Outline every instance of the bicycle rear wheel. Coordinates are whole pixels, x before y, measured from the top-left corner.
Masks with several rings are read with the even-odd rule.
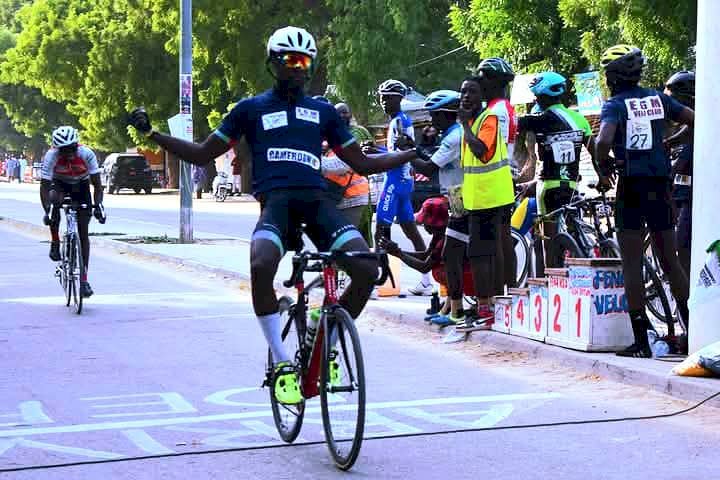
[[[581,251],[577,243],[573,237],[567,233],[559,233],[552,238],[548,249],[546,263],[548,267],[560,268],[565,267],[565,260],[568,258],[584,258],[585,256]]]
[[[327,316],[328,337],[323,343],[320,379],[320,398],[324,432],[328,447],[335,464],[343,471],[351,468],[359,455],[364,433],[366,393],[363,359],[358,332],[350,315],[341,307],[337,307]]]
[[[653,264],[647,256],[643,256],[643,279],[645,283],[645,303],[652,316],[664,323],[668,334],[674,335],[675,331],[673,310],[670,299],[666,290],[664,282],[662,282]]]
[[[273,367],[274,363],[271,350],[268,350],[268,373],[271,407],[275,424],[279,434],[283,441],[290,443],[296,439],[301,429],[303,421],[305,408],[305,401],[295,405],[285,405],[278,402],[275,397],[273,378]],[[304,329],[298,325],[298,321],[294,313],[295,309],[291,298],[284,296],[279,299],[279,312],[284,323],[282,334],[283,343],[288,352],[296,352],[295,364],[301,364],[300,360],[301,352],[300,347],[303,341]]]

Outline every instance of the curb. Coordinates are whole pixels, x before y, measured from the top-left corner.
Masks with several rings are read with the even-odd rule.
[[[648,388],[684,400],[694,402],[700,401],[720,391],[720,381],[715,379],[684,377],[669,374],[673,364],[668,363],[664,375],[648,365],[649,361],[655,362],[659,360],[637,359],[621,359],[611,354],[581,352],[494,331],[471,332],[467,341],[496,350],[524,353],[530,358],[560,364],[588,374],[592,374],[624,384]],[[197,272],[243,282],[250,282],[249,276],[242,273],[217,267],[213,267],[179,257],[155,252],[149,252],[137,246],[116,240],[91,237],[91,243],[96,246],[110,249],[121,254],[131,254],[142,259],[185,267]],[[365,314],[416,330],[427,331],[430,329],[421,320],[402,313],[397,313],[372,304],[365,308]],[[46,227],[5,217],[0,217],[0,225],[5,224],[12,228],[43,236],[47,233]],[[291,291],[283,287],[281,281],[275,281],[277,291],[285,293]],[[706,405],[720,408],[720,398],[716,398]]]

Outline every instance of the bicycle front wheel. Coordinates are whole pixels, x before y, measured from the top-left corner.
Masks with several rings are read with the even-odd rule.
[[[275,397],[273,378],[273,368],[274,362],[271,350],[268,350],[268,377],[270,381],[270,395],[271,405],[274,421],[278,432],[283,441],[290,443],[296,439],[300,431],[303,422],[305,407],[304,399],[300,404],[290,405],[280,404]],[[293,300],[285,295],[279,299],[279,312],[284,323],[282,334],[283,343],[288,352],[296,352],[295,362],[300,365],[301,347],[305,330],[298,323],[294,310]]]
[[[84,270],[84,264],[79,239],[77,235],[72,235],[70,245],[71,245],[70,254],[70,262],[68,266],[69,274],[69,282],[71,287],[73,308],[78,315],[81,314],[83,306],[83,298],[80,291],[80,279]]]
[[[654,266],[647,256],[643,256],[643,279],[645,283],[645,303],[652,316],[665,324],[668,334],[675,334],[674,325],[675,319],[673,314],[673,310],[668,293]]]
[[[333,460],[340,469],[347,470],[353,466],[359,454],[364,434],[366,391],[363,360],[359,336],[353,320],[346,310],[337,306],[327,317],[327,326],[329,334],[323,344],[320,378],[320,396],[323,424],[326,441]]]

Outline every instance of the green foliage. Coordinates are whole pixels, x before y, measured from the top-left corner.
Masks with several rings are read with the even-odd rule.
[[[379,84],[389,78],[398,79],[423,92],[442,88],[459,88],[459,83],[467,72],[466,67],[471,61],[472,56],[463,51],[423,65],[414,66],[422,61],[439,55],[460,45],[449,34],[446,18],[452,2],[444,0],[369,0],[360,2],[353,0],[327,0],[327,4],[335,13],[330,24],[331,33],[326,51],[328,59],[328,76],[337,87],[341,96],[352,106],[355,115],[364,122],[375,99],[374,92]]]
[[[581,32],[577,29],[566,25],[557,8],[558,0],[525,0],[521,2],[510,0],[472,0],[467,8],[453,6],[450,13],[451,32],[458,40],[472,48],[482,58],[497,56],[503,57],[509,60],[517,72],[533,73],[549,69],[561,72],[573,73],[584,69],[586,65],[580,46]]]
[[[620,43],[626,43],[638,46],[649,60],[645,75],[647,85],[661,85],[673,72],[682,69],[694,69],[694,59],[690,52],[696,41],[696,27],[697,5],[696,0],[673,2],[662,0],[559,0],[558,8],[568,25],[583,31],[582,40],[583,53],[593,65],[597,65],[602,52],[610,46]]]

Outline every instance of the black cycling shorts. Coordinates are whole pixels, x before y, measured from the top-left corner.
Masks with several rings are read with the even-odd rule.
[[[497,255],[501,230],[501,226],[507,217],[508,207],[504,206],[495,208],[483,210],[474,210],[469,212],[469,237],[468,254],[469,258],[487,256],[493,256]]]
[[[90,189],[90,180],[83,180],[77,183],[70,183],[58,180],[53,180],[51,183],[50,189],[55,191],[59,202],[62,201],[65,196],[69,196],[73,204],[86,204],[89,208],[92,204],[92,201]],[[90,212],[90,208],[78,211],[79,216],[89,216]]]
[[[538,210],[542,213],[549,213],[571,203],[572,199],[576,198],[577,192],[575,189],[567,187],[557,187],[543,190],[541,196],[537,199],[539,203]]]
[[[299,251],[302,247],[302,242],[297,233],[301,225],[306,224],[305,232],[320,252],[340,249],[347,242],[356,238],[363,239],[362,235],[337,208],[335,203],[322,189],[290,188],[273,190],[257,196],[261,206],[261,213],[253,235],[253,240],[263,238],[271,241],[277,245],[283,255],[288,250]]]
[[[672,230],[674,226],[671,192],[671,184],[669,178],[661,177],[620,177],[618,184],[616,196],[616,211],[615,215],[616,227],[618,231],[629,230],[644,230],[646,225],[649,231],[656,232]]]

